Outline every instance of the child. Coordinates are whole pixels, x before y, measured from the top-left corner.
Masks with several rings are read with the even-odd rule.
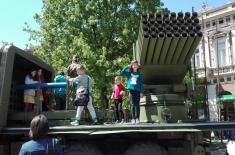
[[[117,124],[120,120],[119,115],[120,112],[121,116],[121,123],[124,123],[124,115],[122,109],[122,98],[124,94],[125,88],[121,83],[121,78],[120,76],[116,76],[115,79],[115,85],[113,87],[113,92],[111,98],[112,99],[114,99],[115,106],[116,116],[116,122]]]
[[[25,90],[24,91],[24,101],[25,105],[24,110],[25,112],[29,112],[33,110],[33,106],[35,103],[35,89],[27,89]],[[35,77],[37,72],[36,70],[32,70],[29,75],[28,73],[25,78],[25,84],[29,84],[38,83],[38,82],[34,80],[34,76]]]
[[[56,103],[56,109],[59,110],[65,110],[66,106],[66,93],[65,88],[55,88],[54,91],[54,95]],[[62,82],[66,82],[66,78],[64,73],[63,71],[59,71],[59,74],[55,77],[53,82],[57,82],[58,83]]]
[[[131,108],[132,118],[131,123],[134,124],[139,124],[140,106],[140,97],[144,96],[143,95],[142,77],[142,76],[139,71],[139,67],[138,62],[137,60],[133,60],[130,65],[125,66],[121,71],[121,75],[127,77],[127,89],[129,90],[130,94]]]
[[[35,109],[38,114],[40,114],[44,108],[43,107],[45,103],[45,102],[44,98],[46,97],[45,90],[39,89],[37,91],[36,89],[36,94],[38,101],[37,105],[35,105],[36,107],[36,109]],[[37,72],[36,77],[36,81],[38,81],[40,83],[45,83],[44,75],[43,74],[42,69],[39,69]]]
[[[93,81],[90,76],[86,75],[85,73],[85,69],[83,65],[79,65],[76,70],[77,70],[77,75],[79,75],[75,78],[69,80],[72,80],[73,84],[77,84],[77,89],[81,88],[83,87],[87,89],[89,94],[89,101],[87,107],[91,115],[93,121],[92,125],[97,124],[97,120],[95,110],[92,104],[92,100],[91,91],[93,85]],[[71,121],[71,125],[78,126],[76,125],[80,125],[80,120],[81,114],[84,108],[84,106],[79,106],[77,107],[76,120],[72,122]],[[87,87],[88,85],[88,89]]]

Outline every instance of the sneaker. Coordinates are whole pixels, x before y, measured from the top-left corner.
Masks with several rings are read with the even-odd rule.
[[[70,124],[74,126],[76,126],[80,125],[80,124],[79,120],[76,120],[70,123]]]
[[[98,124],[98,120],[95,118],[94,120],[93,118],[92,125],[97,125]]]
[[[135,124],[135,119],[132,119],[131,122],[133,124]]]
[[[123,124],[124,123],[124,119],[122,119],[120,123]]]
[[[119,120],[116,120],[115,124],[118,124],[119,122]]]
[[[139,119],[136,119],[135,123],[138,124],[140,123]]]

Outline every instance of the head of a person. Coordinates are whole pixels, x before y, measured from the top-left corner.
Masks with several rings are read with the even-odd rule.
[[[77,63],[79,62],[79,59],[77,55],[73,55],[72,60],[72,62]]]
[[[132,60],[130,66],[131,68],[132,73],[133,72],[137,72],[139,69],[139,65],[137,60],[133,60],[133,62]]]
[[[64,71],[59,71],[58,74],[64,76],[65,75]]]
[[[30,75],[33,77],[35,77],[37,73],[37,71],[38,70],[34,69],[30,71]]]
[[[37,73],[39,76],[42,75],[42,69],[39,69],[37,72]]]
[[[115,79],[115,84],[120,84],[121,82],[121,77],[120,76],[116,76]]]
[[[29,138],[30,137],[32,139],[36,139],[44,137],[46,137],[48,133],[49,128],[49,124],[47,119],[45,115],[41,114],[36,116],[32,119],[32,120],[30,124]]]
[[[84,65],[80,64],[82,65],[78,65],[78,67],[76,69],[77,75],[81,75],[85,73],[85,69]]]

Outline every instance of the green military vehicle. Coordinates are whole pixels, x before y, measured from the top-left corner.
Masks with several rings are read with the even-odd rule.
[[[235,125],[230,122],[217,123],[215,122],[196,122],[189,119],[188,114],[188,92],[189,88],[182,83],[183,79],[187,72],[190,66],[190,60],[202,37],[198,18],[196,13],[180,13],[150,14],[142,16],[140,24],[139,35],[137,40],[133,47],[133,58],[140,62],[144,85],[144,96],[141,100],[140,124],[134,125],[130,123],[118,124],[108,124],[90,125],[70,126],[68,121],[75,116],[75,110],[68,109],[61,111],[41,111],[47,117],[51,125],[49,135],[60,138],[66,154],[71,155],[79,154],[86,155],[141,155],[145,154],[158,155],[201,155],[210,154],[209,146],[205,139],[205,134],[212,130],[229,129],[234,129]],[[29,122],[39,111],[23,113],[23,91],[16,88],[24,83],[24,78],[30,69],[35,68],[41,68],[44,74],[46,83],[52,81],[54,74],[53,68],[34,55],[26,52],[14,46],[4,46],[0,51],[0,111],[1,115],[0,120],[0,154],[17,154],[22,143],[28,140],[27,135],[29,128]],[[34,89],[42,89],[39,86]],[[50,88],[48,83],[48,90]]]

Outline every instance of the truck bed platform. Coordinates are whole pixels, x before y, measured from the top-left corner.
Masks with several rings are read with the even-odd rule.
[[[134,125],[129,123],[119,124],[114,124],[94,125],[90,125],[70,126],[56,126],[50,127],[49,132],[49,134],[85,134],[89,135],[108,134],[122,133],[139,132],[198,132],[202,131],[221,130],[234,130],[235,128],[235,122],[204,122],[200,123],[159,123],[161,124],[156,123],[150,124],[152,123],[146,123],[136,124]],[[2,130],[1,134],[24,134],[28,133],[29,129],[30,128],[24,127],[7,127]]]

